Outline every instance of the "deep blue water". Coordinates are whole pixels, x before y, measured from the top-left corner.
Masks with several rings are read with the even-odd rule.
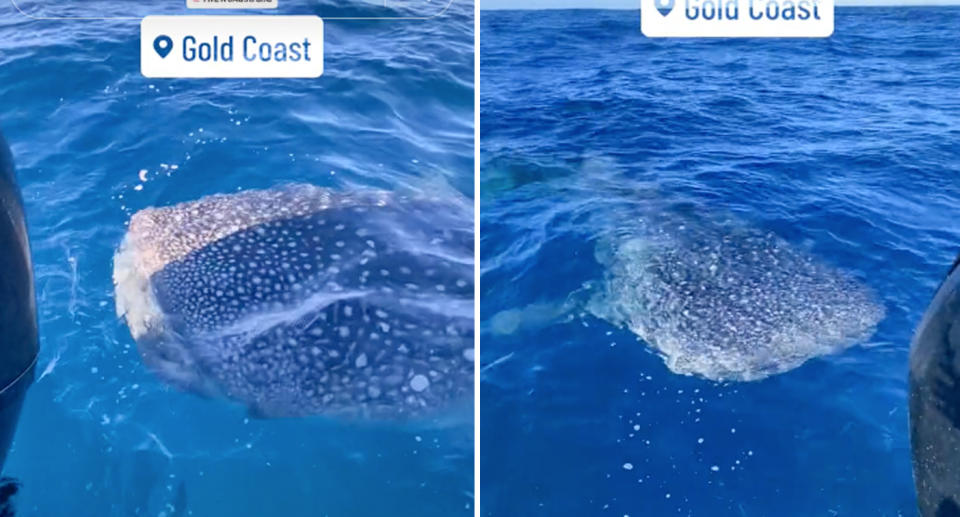
[[[144,368],[128,331],[114,313],[111,259],[131,215],[139,209],[194,199],[209,194],[302,181],[335,188],[448,189],[473,197],[473,5],[456,0],[443,15],[428,21],[326,21],[326,73],[318,80],[147,80],[139,72],[139,22],[135,20],[35,21],[17,13],[9,2],[0,4],[0,125],[11,145],[26,206],[36,277],[42,348],[35,385],[31,388],[5,472],[24,483],[18,501],[19,516],[92,516],[171,515],[182,485],[188,514],[246,516],[431,516],[472,515],[473,476],[472,421],[412,424],[351,424],[315,418],[278,420],[249,419],[244,409],[221,401],[207,400],[168,388]],[[133,16],[184,13],[183,2],[147,3],[45,0],[19,3],[30,14],[48,16]],[[405,2],[405,7],[385,8],[359,2],[325,3],[282,1],[280,13],[318,13],[324,16],[385,16],[434,14],[439,5]]]
[[[910,466],[906,403],[908,342],[928,301],[956,255],[960,239],[960,55],[956,31],[960,24],[960,8],[839,8],[834,37],[823,40],[649,40],[641,35],[636,11],[481,12],[481,255],[482,259],[481,512],[483,516],[680,515],[707,516],[916,515]],[[597,236],[611,231],[608,225],[642,213],[648,193],[656,192],[659,205],[695,214],[730,213],[746,224],[776,234],[824,263],[848,272],[875,292],[887,315],[869,341],[759,382],[720,384],[674,373],[633,334],[586,315],[543,322],[504,336],[490,333],[490,320],[498,312],[561,299],[604,274],[593,255]]]

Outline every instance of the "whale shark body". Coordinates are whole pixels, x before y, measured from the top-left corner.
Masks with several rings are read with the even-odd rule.
[[[313,415],[405,418],[434,413],[471,397],[473,382],[473,249],[472,210],[463,200],[403,196],[373,191],[342,193],[309,185],[295,185],[282,188],[216,195],[168,207],[144,209],[134,215],[113,263],[117,313],[124,317],[147,366],[173,385],[204,395],[225,397],[246,404],[254,414],[270,417]]]
[[[596,257],[605,270],[604,277],[588,305],[590,313],[637,334],[663,357],[670,371],[720,381],[751,381],[792,370],[811,358],[839,351],[871,337],[885,310],[875,300],[872,292],[852,277],[823,263],[772,233],[730,222],[682,221],[669,221],[638,232],[624,232],[599,242]]]

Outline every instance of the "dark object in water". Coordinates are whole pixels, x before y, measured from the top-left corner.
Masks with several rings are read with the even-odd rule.
[[[913,467],[920,514],[925,517],[945,517],[960,516],[960,354],[960,260],[959,256],[946,279],[941,285],[918,327],[911,346],[909,390],[910,431],[913,456]]]
[[[16,479],[4,477],[0,479],[0,517],[15,517],[15,509],[13,503],[14,496],[19,492],[20,484]]]
[[[0,470],[4,462],[12,440],[27,387],[32,383],[38,350],[37,324],[33,277],[29,246],[20,194],[14,176],[12,157],[5,141],[0,134]]]
[[[117,312],[126,321],[146,365],[166,381],[193,393],[241,402],[257,417],[329,416],[392,419],[431,417],[460,409],[473,400],[473,224],[470,204],[458,196],[411,196],[364,190],[341,192],[304,184],[215,195],[171,206],[145,209],[135,213],[113,262]]]

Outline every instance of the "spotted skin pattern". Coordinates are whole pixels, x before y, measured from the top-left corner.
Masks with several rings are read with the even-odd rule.
[[[663,224],[638,235],[628,233],[602,242],[598,247],[598,261],[606,268],[602,283],[587,307],[593,314],[636,334],[661,355],[672,372],[720,381],[752,381],[792,370],[813,357],[834,353],[869,339],[886,313],[871,291],[850,275],[829,266],[773,234],[736,224],[678,222]]]
[[[135,253],[143,263],[155,264],[145,256],[165,256],[148,278],[151,312],[139,336],[133,331],[146,363],[172,383],[196,392],[240,401],[260,416],[295,416],[316,414],[398,418],[426,415],[470,398],[473,381],[473,233],[467,204],[427,198],[406,198],[374,193],[335,196],[325,189],[296,185],[283,192],[257,191],[244,193],[240,204],[223,195],[214,203],[189,203],[151,212],[153,233],[131,235],[120,253]],[[191,223],[175,229],[161,223],[186,212]],[[153,251],[174,241],[187,252]],[[258,192],[265,199],[285,201],[282,205],[258,200]],[[256,206],[257,215],[244,215],[242,210]],[[234,229],[222,232],[211,220]],[[206,238],[190,234],[200,227]]]

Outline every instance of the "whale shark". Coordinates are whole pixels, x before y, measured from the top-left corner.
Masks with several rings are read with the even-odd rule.
[[[604,276],[586,307],[593,315],[632,332],[658,352],[673,373],[698,376],[715,381],[754,381],[794,369],[813,357],[834,353],[870,338],[886,312],[871,290],[847,272],[832,267],[775,234],[730,220],[712,222],[677,219],[637,233],[626,233],[606,238],[597,245],[596,259],[604,268]]]
[[[132,216],[127,232],[114,257],[114,279],[117,315],[124,319],[146,365],[168,383],[193,393],[238,401],[259,417],[280,417],[317,415],[381,418],[412,418],[436,413],[473,397],[473,224],[470,203],[455,197],[406,196],[380,191],[340,192],[311,185],[297,184],[271,189],[219,194],[170,206],[143,209]]]
[[[606,214],[615,216],[611,229],[596,236],[594,255],[601,274],[561,301],[540,301],[523,307],[504,310],[492,316],[486,328],[494,334],[507,334],[565,319],[595,317],[630,332],[662,358],[670,372],[717,381],[755,381],[792,370],[814,357],[835,353],[870,338],[886,313],[872,291],[851,274],[833,267],[801,247],[792,244],[772,232],[753,227],[736,218],[702,214],[692,215],[650,210],[635,218],[617,217],[613,207]]]

